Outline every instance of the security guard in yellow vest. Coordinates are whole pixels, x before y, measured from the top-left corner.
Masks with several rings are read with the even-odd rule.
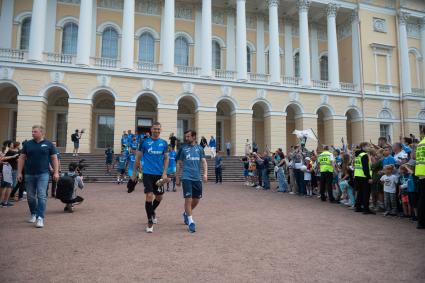
[[[354,177],[354,185],[357,192],[355,203],[355,212],[363,212],[363,214],[376,214],[369,209],[369,202],[371,190],[372,179],[371,175],[370,170],[369,158],[366,152],[369,144],[365,142],[360,144],[360,150],[355,152],[355,159],[354,166],[355,164]]]
[[[326,201],[326,196],[325,192],[327,191],[330,202],[335,202],[332,190],[332,184],[334,168],[334,158],[333,154],[329,151],[329,147],[324,145],[324,150],[318,157],[319,166],[320,170],[320,193],[322,201]]]
[[[416,152],[416,156],[415,175],[419,178],[418,187],[419,197],[417,215],[418,220],[417,229],[425,229],[425,138],[417,145]]]

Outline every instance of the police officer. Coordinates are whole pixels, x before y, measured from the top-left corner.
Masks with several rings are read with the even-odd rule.
[[[419,196],[418,209],[418,220],[417,229],[425,229],[425,137],[418,145],[416,149],[416,160],[415,175],[419,178],[418,185]]]
[[[355,212],[363,212],[363,214],[376,214],[369,209],[369,201],[370,197],[372,180],[369,161],[369,158],[366,152],[369,144],[366,142],[364,142],[359,145],[360,149],[355,152],[355,158],[354,183],[357,194],[355,202]]]
[[[330,202],[335,202],[332,190],[332,184],[334,168],[334,158],[333,154],[329,150],[329,146],[324,146],[324,150],[318,157],[320,171],[321,175],[320,180],[320,193],[322,201],[326,201],[326,196],[325,192],[327,191]]]

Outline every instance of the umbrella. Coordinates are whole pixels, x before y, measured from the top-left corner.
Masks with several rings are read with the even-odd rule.
[[[318,140],[315,134],[312,130],[313,129],[309,129],[305,130],[295,130],[291,133],[294,134],[300,139],[309,138],[313,140],[318,141]]]

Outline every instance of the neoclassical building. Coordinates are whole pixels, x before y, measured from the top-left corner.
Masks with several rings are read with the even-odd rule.
[[[227,141],[232,142],[232,154],[241,155],[244,151],[245,139],[256,141],[260,148],[286,148],[295,143],[294,129],[313,129],[322,144],[339,144],[342,137],[350,144],[389,135],[395,140],[401,135],[413,134],[418,136],[425,124],[425,66],[423,59],[425,52],[425,1],[418,0],[162,0],[0,0],[0,140],[11,139],[23,140],[30,138],[32,124],[43,124],[46,128],[47,139],[55,140],[62,151],[72,151],[70,136],[76,128],[86,130],[81,142],[81,151],[96,153],[111,145],[118,151],[123,130],[146,130],[155,120],[162,123],[164,137],[173,132],[180,138],[187,128],[196,129],[200,136],[216,136],[220,148]],[[311,140],[309,146],[316,146]]]

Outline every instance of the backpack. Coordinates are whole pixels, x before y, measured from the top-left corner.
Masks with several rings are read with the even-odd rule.
[[[63,203],[67,203],[71,201],[74,190],[74,186],[75,178],[77,176],[71,176],[66,173],[64,175],[60,177],[57,183],[56,198],[61,200]]]
[[[71,137],[72,142],[77,142],[78,140],[75,134],[72,134]]]

